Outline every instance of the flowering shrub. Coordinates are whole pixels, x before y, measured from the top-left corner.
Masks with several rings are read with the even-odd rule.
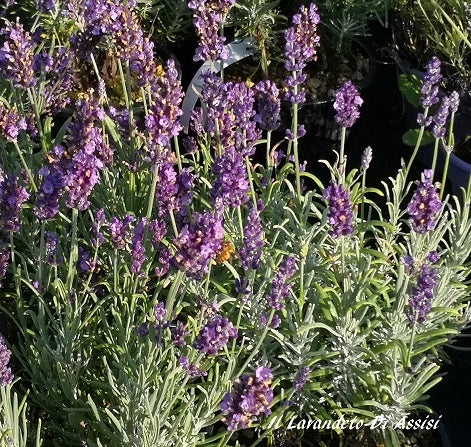
[[[409,169],[402,169],[379,190],[365,187],[372,150],[367,147],[359,169],[346,171],[345,129],[357,120],[363,100],[351,82],[338,89],[335,103],[343,135],[336,164],[329,165],[333,181],[326,187],[300,164],[298,141],[305,134],[298,120],[298,109],[303,102],[304,67],[319,46],[317,6],[302,7],[286,33],[286,63],[292,121],[283,139],[272,147],[275,129],[281,125],[279,90],[271,80],[250,88],[244,83],[227,82],[207,72],[199,106],[193,111],[190,135],[180,133],[182,90],[174,61],[170,60],[158,71],[152,42],[145,37],[134,13],[135,1],[104,0],[98,4],[86,1],[52,6],[58,22],[74,17],[72,36],[60,42],[17,24],[6,24],[3,32],[0,200],[0,253],[1,309],[16,330],[1,328],[0,363],[3,406],[14,374],[17,392],[28,393],[29,408],[1,409],[0,422],[6,436],[20,436],[11,412],[45,422],[35,432],[37,446],[42,436],[48,445],[133,446],[204,445],[227,444],[237,429],[259,426],[261,438],[270,435],[280,422],[300,413],[332,420],[356,416],[371,422],[381,413],[389,423],[374,430],[388,445],[399,445],[395,427],[404,416],[424,407],[425,392],[439,381],[440,349],[469,320],[466,279],[471,242],[470,215],[471,185],[461,198],[440,196],[431,171],[425,171],[421,180],[409,178]],[[224,56],[224,40],[215,37],[232,2],[189,2],[202,40],[196,58],[216,58]],[[95,62],[105,49],[116,56],[124,103],[114,102]],[[78,92],[77,73],[88,68],[95,72],[86,90]],[[266,144],[266,165],[255,164],[252,157]],[[379,194],[388,197],[385,210],[373,200]],[[414,180],[418,188],[407,206],[408,193]],[[68,103],[71,107],[67,119],[57,113]],[[43,2],[36,26],[50,6]],[[313,180],[317,188],[308,191],[303,181]],[[211,20],[214,26],[203,32],[201,26]],[[219,420],[227,424],[227,430],[218,430]],[[60,72],[49,68],[63,63]]]

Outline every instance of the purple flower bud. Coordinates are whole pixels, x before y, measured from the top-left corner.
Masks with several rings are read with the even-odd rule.
[[[426,264],[423,264],[418,279],[417,287],[413,288],[411,297],[409,300],[409,304],[412,312],[408,316],[409,320],[414,324],[417,322],[422,324],[425,320],[426,316],[431,310],[431,302],[434,296],[434,290],[438,284],[439,277],[437,269],[433,268]]]
[[[437,191],[438,184],[432,184],[433,170],[428,169],[423,172],[422,181],[416,181],[417,189],[407,209],[410,216],[410,220],[413,230],[422,234],[434,229],[436,225],[436,221],[439,213],[442,208],[442,204]]]
[[[230,338],[237,338],[237,330],[229,320],[220,316],[215,316],[201,331],[194,343],[195,348],[200,351],[209,355],[215,355],[217,352],[228,344]]]
[[[11,369],[8,365],[10,360],[11,352],[6,345],[5,340],[0,335],[0,386],[4,386],[11,383],[14,377],[11,371]]]
[[[5,231],[17,232],[21,229],[20,216],[23,203],[29,198],[29,194],[24,187],[19,185],[19,178],[12,175],[8,175],[0,181],[0,227]]]
[[[223,60],[228,58],[228,52],[226,47],[224,46],[225,38],[219,35],[219,31],[229,10],[235,2],[235,0],[217,0],[213,1],[205,0],[191,0],[188,4],[189,9],[193,11],[194,24],[200,41],[194,59],[196,61],[215,61],[221,59]]]
[[[353,126],[353,125],[360,115],[359,111],[359,107],[363,104],[363,100],[360,96],[356,88],[351,81],[346,81],[341,88],[336,91],[334,106],[334,108],[337,112],[335,116],[335,120],[340,126],[348,128]]]
[[[328,219],[331,229],[328,233],[334,238],[354,234],[353,219],[354,218],[352,205],[350,201],[349,192],[345,190],[341,184],[336,184],[332,180],[324,192],[323,199],[328,201],[329,214]]]
[[[301,370],[296,377],[293,384],[294,388],[296,391],[300,391],[308,381],[310,372],[310,368],[306,366],[301,369]]]
[[[232,391],[225,395],[220,405],[221,411],[228,413],[223,420],[228,426],[229,431],[234,431],[243,428],[250,427],[252,423],[257,421],[259,417],[263,414],[267,416],[271,414],[269,407],[273,401],[273,389],[271,388],[272,374],[268,367],[258,367],[255,374],[249,375],[245,374],[235,381]]]
[[[269,80],[259,82],[255,87],[258,113],[254,117],[254,121],[258,123],[261,128],[265,130],[276,130],[280,124],[280,107],[281,109],[279,94],[279,90],[275,84]]]
[[[252,205],[248,219],[247,224],[244,229],[244,246],[239,251],[242,267],[244,271],[251,269],[256,270],[259,266],[260,261],[264,244],[263,239],[263,234],[261,218],[257,210]]]
[[[366,170],[367,169],[369,168],[372,158],[372,148],[368,146],[364,151],[361,158],[361,167]]]
[[[282,310],[285,306],[284,301],[289,295],[292,285],[291,278],[297,271],[296,259],[292,256],[288,256],[285,261],[281,264],[278,272],[272,284],[272,290],[268,297],[268,303],[271,308],[278,310]]]
[[[3,103],[0,100],[0,135],[8,141],[16,141],[21,129],[22,130],[26,130],[27,126],[26,122],[24,118],[20,118],[15,108],[12,108],[8,110],[4,107]]]
[[[36,85],[36,79],[34,76],[34,45],[31,37],[29,33],[24,31],[23,26],[18,22],[14,25],[8,26],[0,31],[6,38],[0,50],[0,69],[5,78],[13,82],[16,87],[23,89],[27,89]]]

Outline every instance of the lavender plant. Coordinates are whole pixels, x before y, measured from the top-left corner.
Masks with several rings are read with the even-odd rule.
[[[293,123],[283,139],[271,145],[272,132],[280,125],[279,88],[271,81],[251,87],[206,74],[200,107],[193,112],[190,135],[182,135],[180,126],[182,88],[172,59],[159,71],[154,61],[153,46],[140,27],[132,2],[104,1],[94,10],[88,2],[68,4],[67,14],[74,14],[79,25],[68,43],[32,39],[27,53],[44,61],[43,46],[49,45],[52,56],[66,52],[71,64],[95,59],[94,39],[108,44],[118,61],[123,104],[119,110],[109,101],[107,81],[95,70],[96,89],[90,88],[77,97],[43,69],[2,71],[6,85],[1,145],[0,196],[1,201],[0,288],[2,316],[10,322],[5,331],[11,351],[0,345],[2,404],[6,403],[12,374],[16,377],[15,392],[28,396],[28,406],[13,410],[29,421],[36,444],[97,446],[229,445],[235,430],[257,427],[262,441],[298,414],[333,421],[357,416],[373,427],[374,436],[390,446],[398,446],[402,418],[425,407],[426,392],[440,380],[441,348],[469,321],[468,288],[460,285],[469,273],[471,185],[459,198],[441,196],[429,170],[420,179],[411,179],[407,168],[400,169],[395,179],[386,180],[382,191],[365,186],[373,151],[365,151],[360,170],[346,171],[345,131],[337,161],[329,167],[332,178],[328,187],[300,165],[298,140],[304,134],[296,109],[303,101],[304,65],[315,56],[319,41],[316,27],[320,20],[315,4],[300,9],[286,35],[286,64]],[[196,57],[211,60],[224,57],[223,41],[215,31],[231,3],[190,2],[202,40]],[[340,127],[351,127],[360,114],[361,96],[352,83],[340,87],[335,102]],[[49,86],[61,99],[54,107],[72,106],[72,115],[51,132],[58,117],[43,99]],[[11,67],[22,67],[21,52],[11,52]],[[267,166],[253,162],[262,145]],[[376,194],[387,195],[385,210],[375,203]],[[307,190],[302,181],[313,180],[317,188]],[[407,203],[414,180],[418,189]],[[212,19],[210,34],[201,25]],[[65,63],[59,78],[71,68]],[[33,425],[40,415],[45,425]]]

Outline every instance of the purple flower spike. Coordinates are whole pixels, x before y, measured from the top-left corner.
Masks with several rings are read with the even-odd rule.
[[[133,216],[126,214],[122,221],[116,217],[112,217],[109,227],[111,240],[117,249],[123,249],[127,246],[125,245],[130,242],[132,235],[131,231],[130,226],[135,220]]]
[[[19,22],[12,26],[8,26],[0,31],[0,34],[6,35],[6,39],[0,49],[0,69],[5,78],[13,82],[16,87],[24,89],[32,87],[36,84],[36,79],[34,76],[34,55],[33,51],[34,47],[30,34],[24,31],[23,27]]]
[[[2,280],[5,278],[8,266],[8,262],[10,258],[10,252],[8,249],[4,248],[4,243],[0,239],[0,289],[2,286]]]
[[[59,201],[64,185],[64,177],[60,172],[53,170],[46,166],[40,170],[40,174],[44,176],[43,181],[36,196],[36,200],[35,204],[34,213],[39,220],[51,219],[59,212]]]
[[[428,169],[423,171],[422,181],[416,181],[417,189],[407,209],[410,216],[410,220],[413,230],[420,234],[423,234],[435,228],[438,215],[442,208],[442,204],[437,189],[439,184],[432,184],[433,170]]]
[[[18,177],[11,175],[7,175],[0,183],[0,227],[5,231],[17,232],[21,229],[20,216],[23,203],[29,198],[29,194],[24,187],[18,184]]]
[[[16,141],[17,138],[21,130],[27,130],[27,124],[25,119],[18,116],[17,112],[14,108],[7,110],[4,106],[0,100],[0,135],[8,141]]]
[[[440,105],[438,109],[432,119],[434,124],[432,129],[432,133],[435,138],[444,138],[446,133],[446,127],[445,127],[450,110],[451,106],[451,102],[450,97],[444,96]]]
[[[149,111],[149,114],[146,118],[146,126],[149,135],[148,140],[148,146],[146,150],[145,160],[154,164],[164,162],[168,157],[167,150],[170,144],[171,138],[178,136],[182,128],[179,118],[183,113],[180,106],[183,96],[183,92],[178,72],[175,66],[175,60],[168,59],[165,75],[154,80],[152,87],[152,104]]]
[[[209,355],[214,355],[228,344],[230,338],[237,338],[237,330],[229,320],[218,315],[217,315],[208,323],[205,326],[201,331],[194,343],[195,348],[200,351]]]
[[[220,405],[221,410],[227,414],[223,420],[227,425],[230,431],[235,431],[242,428],[250,427],[252,423],[257,421],[259,416],[263,414],[267,416],[271,414],[269,407],[273,403],[274,394],[270,384],[273,378],[270,368],[264,366],[257,368],[255,374],[249,375],[245,374],[235,381],[232,391],[225,395]]]
[[[11,352],[6,345],[5,340],[0,335],[0,386],[4,386],[11,383],[14,377],[11,371],[11,369],[8,365],[10,360]]]
[[[144,242],[144,234],[147,221],[145,217],[142,217],[138,222],[136,226],[134,236],[132,239],[132,265],[130,269],[131,272],[139,276],[144,276],[145,273],[142,267],[144,263],[147,259],[145,251]]]
[[[345,190],[341,184],[337,184],[331,181],[329,186],[325,190],[323,198],[328,201],[329,214],[328,219],[331,229],[328,233],[334,238],[354,234],[353,219],[354,218],[352,205],[350,201],[349,192]]]
[[[320,22],[320,18],[317,12],[317,6],[312,2],[309,7],[301,6],[299,14],[294,15],[292,22],[294,26],[289,28],[285,32],[285,38],[286,42],[285,49],[285,58],[286,56],[285,68],[291,73],[286,79],[286,84],[289,88],[285,98],[294,104],[303,104],[305,100],[305,92],[299,87],[305,82],[306,77],[302,72],[308,62],[316,58],[316,49],[319,45],[320,38],[317,34],[317,27]]]
[[[308,381],[310,372],[310,368],[306,366],[301,369],[301,370],[296,377],[293,384],[294,388],[296,391],[300,391]]]
[[[439,277],[437,269],[423,263],[419,276],[417,286],[412,289],[412,296],[409,300],[409,304],[413,312],[407,316],[412,323],[423,323],[431,309],[431,302],[434,296],[434,290],[438,284]]]
[[[268,131],[277,129],[280,124],[280,116],[281,102],[279,96],[279,90],[274,82],[267,80],[260,82],[255,86],[258,112],[254,117],[254,121],[258,123],[261,128]]]
[[[194,24],[200,41],[196,53],[194,57],[194,61],[210,61],[223,60],[228,58],[228,51],[224,44],[225,38],[219,35],[219,31],[224,21],[225,17],[236,0],[191,0],[188,4],[189,9],[193,11]]]
[[[281,310],[285,308],[284,301],[289,295],[292,285],[290,280],[297,270],[296,260],[293,256],[288,256],[285,261],[281,264],[276,277],[272,284],[272,290],[268,297],[268,303],[270,307],[276,310]]]
[[[214,214],[207,211],[203,213],[195,213],[191,224],[185,225],[174,242],[177,248],[174,259],[178,266],[188,274],[191,278],[199,279],[208,272],[209,262],[216,257],[216,255],[221,246],[224,236],[224,231],[222,223],[222,218],[218,213]]]
[[[367,169],[369,168],[372,158],[372,148],[368,146],[364,151],[361,158],[361,167],[366,170]]]
[[[358,91],[351,81],[348,81],[343,84],[341,88],[336,91],[334,106],[334,108],[337,112],[335,116],[335,120],[340,126],[348,128],[353,126],[353,125],[360,115],[359,108],[363,103],[363,99],[359,95]]]
[[[244,271],[251,269],[255,270],[258,269],[262,253],[263,245],[264,247],[262,224],[258,210],[252,205],[247,224],[244,229],[244,246],[239,251],[242,267]]]
[[[189,360],[188,357],[181,357],[179,361],[180,365],[184,370],[188,376],[192,378],[199,377],[203,377],[208,375],[207,371],[203,371],[195,365],[191,365]]]
[[[441,70],[441,61],[435,56],[430,59],[428,63],[423,85],[421,89],[421,101],[423,106],[427,108],[437,104],[439,100],[438,96],[439,92],[439,88],[438,86],[442,79]]]
[[[214,162],[212,171],[216,178],[211,193],[213,204],[220,197],[223,201],[224,205],[229,207],[236,208],[242,204],[246,203],[249,199],[248,193],[250,188],[248,180],[246,167],[243,156],[232,147],[228,147],[225,151],[222,156],[216,157]]]

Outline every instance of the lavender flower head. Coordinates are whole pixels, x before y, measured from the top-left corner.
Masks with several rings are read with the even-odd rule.
[[[20,219],[19,218],[22,208],[23,203],[29,198],[29,194],[24,187],[19,185],[18,181],[18,177],[11,175],[6,175],[0,183],[0,227],[5,231],[18,232],[21,227]]]
[[[252,423],[257,421],[259,416],[263,414],[267,416],[271,414],[269,407],[273,401],[274,394],[271,384],[273,377],[269,368],[261,366],[251,375],[245,374],[235,381],[232,391],[227,393],[224,397],[220,405],[221,410],[227,414],[223,420],[227,425],[230,431],[235,431],[242,428],[250,427]]]
[[[0,135],[8,141],[16,141],[17,138],[21,130],[27,130],[27,124],[25,118],[20,118],[17,112],[14,108],[7,110],[4,106],[0,100]]]
[[[2,280],[5,278],[8,266],[8,262],[10,258],[10,250],[6,249],[4,245],[3,241],[0,240],[0,289],[2,286]]]
[[[192,222],[184,226],[175,242],[177,249],[174,258],[176,264],[192,278],[199,279],[208,272],[209,262],[216,257],[216,255],[221,246],[224,236],[224,231],[222,223],[222,218],[219,213],[214,214],[208,211],[201,213],[194,213]]]
[[[421,101],[423,106],[427,108],[437,104],[439,100],[438,96],[439,92],[439,84],[442,80],[441,69],[441,62],[438,58],[434,56],[429,60],[424,78],[424,82],[421,89]]]
[[[249,199],[248,193],[250,188],[247,176],[247,171],[243,156],[234,147],[230,147],[225,150],[223,154],[215,159],[212,170],[216,178],[211,191],[211,195],[214,203],[218,198],[222,199],[225,206],[236,208],[242,204],[246,203]]]
[[[411,313],[407,315],[412,324],[419,323],[423,323],[431,309],[431,302],[434,296],[434,291],[438,284],[439,277],[438,276],[438,270],[425,263],[422,266],[418,279],[417,287],[414,287],[412,291],[412,295],[409,300],[409,305],[411,308]]]
[[[309,7],[301,6],[299,14],[294,15],[292,22],[294,26],[288,28],[285,32],[285,38],[286,42],[285,49],[285,58],[286,56],[285,68],[291,73],[286,79],[286,83],[289,88],[285,98],[294,104],[302,104],[305,100],[305,93],[299,86],[306,81],[306,77],[302,72],[308,62],[316,58],[316,49],[319,45],[320,38],[317,34],[317,27],[320,22],[320,18],[317,12],[317,6],[312,2]]]
[[[422,175],[422,181],[416,181],[417,189],[407,209],[410,216],[410,220],[413,230],[419,234],[423,234],[435,228],[438,215],[443,206],[437,190],[439,184],[432,184],[433,171],[427,168]]]
[[[43,176],[43,181],[36,195],[36,199],[34,213],[39,220],[44,220],[53,218],[59,212],[59,201],[64,185],[64,178],[61,173],[46,166],[38,172]]]
[[[199,44],[194,57],[194,61],[209,61],[224,60],[228,58],[228,51],[224,44],[226,37],[220,36],[219,32],[230,9],[236,0],[193,0],[188,3],[189,9],[193,11],[194,24],[199,38]]]
[[[4,386],[11,383],[14,377],[11,371],[11,369],[8,365],[10,360],[11,352],[6,345],[5,340],[0,335],[0,386]]]
[[[240,248],[239,253],[243,270],[245,271],[252,269],[256,270],[259,266],[260,261],[264,244],[263,237],[262,222],[258,210],[252,205],[244,231],[244,246]]]
[[[112,217],[109,227],[110,234],[112,243],[114,244],[117,249],[123,249],[127,246],[125,245],[130,242],[132,235],[131,231],[130,226],[136,219],[130,214],[126,214],[122,220],[116,217]]]
[[[372,158],[372,149],[369,145],[364,151],[361,158],[361,167],[365,170],[369,168]]]
[[[178,136],[182,128],[179,118],[183,113],[180,106],[183,96],[183,92],[178,72],[176,69],[174,60],[168,59],[165,75],[156,79],[152,87],[152,103],[145,123],[149,134],[147,152],[145,159],[153,164],[162,162],[167,157],[167,149],[170,143],[171,138]]]
[[[450,110],[451,104],[450,97],[444,96],[438,109],[432,119],[432,121],[434,124],[432,128],[432,133],[435,138],[444,138],[446,133],[446,124],[447,120]]]
[[[132,239],[132,245],[131,249],[132,253],[132,264],[130,270],[133,273],[139,276],[144,276],[145,273],[142,267],[144,263],[147,259],[145,251],[144,240],[144,235],[147,222],[147,218],[143,217],[138,222],[136,226],[134,235]]]
[[[195,348],[200,351],[209,355],[214,355],[228,344],[230,338],[237,338],[237,330],[229,320],[218,315],[217,315],[208,323],[205,326],[201,331],[194,343]]]
[[[300,391],[308,381],[310,372],[311,371],[309,367],[305,366],[301,370],[297,375],[295,379],[293,384],[294,388],[296,391]]]
[[[0,34],[6,35],[6,39],[0,49],[0,70],[7,80],[12,81],[15,86],[19,88],[26,89],[32,87],[36,84],[36,80],[33,69],[34,65],[34,45],[31,37],[29,33],[24,31],[23,27],[19,22],[14,25],[8,26],[0,31]]]
[[[323,199],[328,201],[329,214],[328,219],[331,229],[329,233],[333,238],[337,238],[353,234],[354,230],[353,223],[353,208],[350,201],[349,192],[345,190],[343,186],[332,181],[331,181],[329,186],[324,191]]]
[[[289,295],[292,286],[291,279],[297,271],[296,259],[292,256],[288,256],[285,261],[281,264],[278,272],[272,284],[272,290],[268,297],[268,303],[270,307],[276,310],[281,310],[285,308],[284,301]]]
[[[363,100],[360,96],[358,91],[351,81],[346,81],[336,92],[335,97],[334,108],[337,112],[335,116],[335,120],[340,126],[348,128],[353,126],[353,125],[360,115],[359,111],[359,107],[363,104]]]
[[[280,124],[280,116],[281,102],[279,96],[279,90],[274,82],[267,80],[260,82],[255,86],[258,112],[254,117],[254,121],[259,124],[260,128],[269,131],[276,130]]]

